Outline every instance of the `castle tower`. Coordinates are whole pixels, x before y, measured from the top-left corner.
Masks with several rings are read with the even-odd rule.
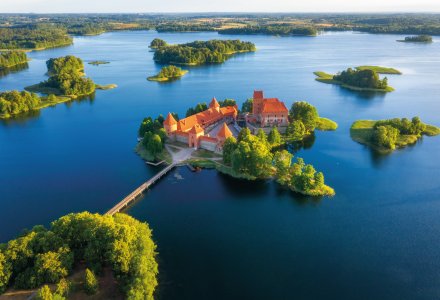
[[[264,98],[264,96],[263,91],[254,91],[253,96],[253,106],[252,113],[256,116],[260,114],[261,114],[263,106]]]
[[[218,111],[220,111],[220,106],[215,97],[211,100],[211,101],[209,105],[209,108],[212,108]]]
[[[174,117],[173,117],[171,113],[168,113],[168,115],[164,122],[163,123],[164,128],[168,136],[176,131],[177,131],[177,122]]]
[[[204,130],[199,124],[195,124],[189,131],[188,140],[189,147],[193,147],[197,149],[199,146],[199,138],[202,136],[204,136]]]

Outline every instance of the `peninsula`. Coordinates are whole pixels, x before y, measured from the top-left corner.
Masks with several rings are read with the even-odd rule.
[[[214,63],[223,63],[234,54],[239,53],[256,51],[256,48],[254,44],[250,42],[243,42],[239,40],[221,40],[199,41],[184,44],[168,45],[166,42],[155,39],[150,46],[153,50],[155,48],[154,59],[157,63],[164,64],[193,65],[200,65]]]
[[[408,145],[413,144],[424,135],[429,136],[435,136],[440,134],[440,128],[432,125],[425,124],[417,117],[415,117],[410,120],[406,118],[401,119],[397,118],[393,119],[376,121],[370,120],[359,120],[353,123],[350,130],[351,138],[355,141],[368,146],[380,152],[391,152],[398,148],[403,148]]]
[[[157,75],[153,76],[147,78],[147,80],[152,81],[164,82],[178,79],[185,75],[188,71],[189,70],[184,70],[178,67],[171,65],[169,66],[163,67]]]
[[[380,72],[393,72],[398,71],[394,69],[392,70],[387,70],[379,67],[369,68],[364,66],[362,67],[357,67],[361,69],[354,69],[350,68],[335,75],[326,73],[321,71],[313,72],[317,76],[316,80],[323,83],[340,85],[341,86],[348,89],[358,91],[383,92],[391,92],[395,90],[392,87],[388,85],[388,81],[387,77],[380,79],[378,73],[374,68],[379,69]]]
[[[0,28],[0,49],[5,50],[24,50],[28,51],[33,50],[45,50],[43,49],[58,47],[71,45],[73,42],[72,38],[67,34],[66,30],[53,26],[46,26],[44,27],[35,25],[28,27],[6,28]]]

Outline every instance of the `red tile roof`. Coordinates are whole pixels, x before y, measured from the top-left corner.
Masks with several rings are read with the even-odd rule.
[[[190,133],[196,134],[204,132],[204,129],[198,124],[197,124],[193,126],[189,132]]]
[[[171,113],[168,113],[168,115],[163,124],[168,126],[177,124],[177,122],[174,117],[173,117]]]
[[[222,127],[217,134],[218,139],[219,138],[223,138],[225,139],[229,137],[232,137],[233,135],[231,131],[227,125],[226,126],[226,122],[225,124],[224,122]]]
[[[209,108],[219,108],[220,106],[215,97],[211,100],[211,101],[209,105]]]
[[[288,110],[283,102],[280,101],[276,98],[266,98],[268,99],[264,99],[262,111],[262,113],[288,113]]]
[[[225,117],[230,116],[236,116],[237,112],[237,108],[233,106],[229,106],[227,107],[223,107],[218,111],[214,108],[210,108],[204,111],[188,117],[179,121],[178,124],[178,130],[186,132],[186,131],[190,130],[193,126],[197,124],[203,126],[207,124],[213,123],[220,120]]]

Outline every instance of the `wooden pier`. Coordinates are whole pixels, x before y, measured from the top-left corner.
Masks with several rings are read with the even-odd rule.
[[[106,211],[106,215],[114,215],[114,214],[119,212],[125,208],[129,203],[133,201],[139,196],[147,189],[158,180],[163,176],[173,169],[176,165],[175,163],[169,165],[163,169],[153,177],[144,183],[126,197],[107,212]]]

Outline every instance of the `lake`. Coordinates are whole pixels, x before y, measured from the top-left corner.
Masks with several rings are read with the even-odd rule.
[[[351,140],[348,129],[354,120],[420,116],[424,122],[440,126],[440,43],[425,44],[399,43],[400,35],[375,35],[346,32],[325,34],[317,37],[228,36],[215,33],[158,33],[154,31],[108,33],[93,37],[76,37],[73,46],[30,53],[29,68],[0,77],[0,90],[22,89],[45,79],[46,59],[72,54],[86,61],[105,60],[111,64],[96,66],[85,64],[86,74],[99,84],[117,83],[118,89],[96,92],[95,97],[48,108],[32,115],[0,122],[0,243],[12,238],[24,228],[49,222],[67,213],[87,210],[103,213],[159,170],[146,165],[134,152],[137,130],[142,118],[175,111],[182,117],[187,108],[215,97],[220,100],[233,97],[240,104],[250,97],[254,89],[263,89],[267,97],[278,97],[289,106],[295,101],[306,100],[317,107],[321,116],[335,120],[340,125],[336,132],[318,132],[313,143],[295,154],[325,173],[327,184],[335,188],[336,197],[316,199],[293,194],[270,181],[250,182],[231,179],[212,170],[193,173],[184,167],[175,170],[159,182],[127,212],[151,225],[158,246],[160,270],[158,299],[434,299],[440,296],[440,137],[425,137],[415,145],[388,155],[380,155]],[[234,56],[224,64],[190,68],[190,72],[179,81],[163,84],[145,80],[160,71],[160,66],[154,63],[147,45],[157,36],[171,43],[230,38],[255,42],[258,52]],[[387,76],[396,91],[388,94],[363,94],[315,81],[313,71],[335,72],[359,65],[383,65],[401,70],[404,74]]]

